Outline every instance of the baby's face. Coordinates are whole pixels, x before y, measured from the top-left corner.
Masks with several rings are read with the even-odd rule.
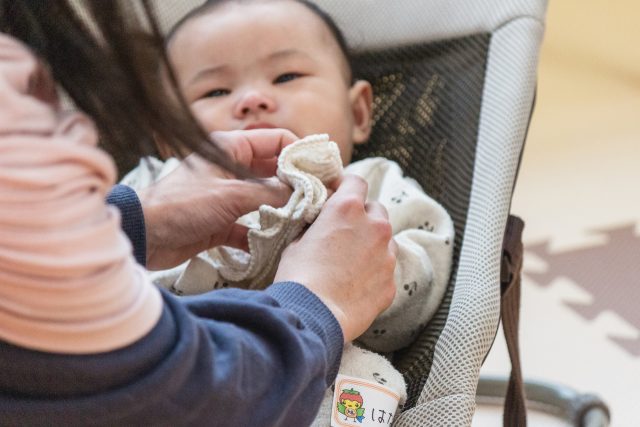
[[[367,82],[358,82],[352,86],[347,80],[347,67],[337,43],[323,21],[304,6],[291,1],[271,1],[240,4],[228,3],[189,21],[177,32],[169,46],[169,55],[182,91],[194,114],[207,131],[265,128],[287,128],[300,137],[316,133],[327,133],[339,145],[343,162],[348,163],[351,157],[353,144],[367,141],[370,129],[371,89]]]

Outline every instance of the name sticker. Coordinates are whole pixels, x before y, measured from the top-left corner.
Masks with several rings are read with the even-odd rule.
[[[391,425],[396,414],[400,398],[396,392],[375,382],[339,374],[336,379],[331,420],[331,427],[355,426],[376,427]]]

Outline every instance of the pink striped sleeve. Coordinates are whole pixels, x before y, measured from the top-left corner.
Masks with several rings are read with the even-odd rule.
[[[162,310],[161,297],[132,258],[130,244],[121,231],[118,210],[105,205],[104,199],[116,176],[114,164],[106,154],[97,148],[97,133],[91,121],[80,113],[64,113],[60,111],[53,82],[44,68],[26,48],[11,38],[0,34],[0,339],[28,348],[59,353],[97,353],[121,348],[144,336],[157,322]]]

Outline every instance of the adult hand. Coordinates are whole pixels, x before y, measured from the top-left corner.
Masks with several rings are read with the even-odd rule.
[[[397,249],[395,242],[391,239],[392,233],[385,208],[377,202],[365,203],[368,185],[364,180],[352,175],[345,175],[334,194],[327,201],[317,219],[300,239],[287,247],[284,252],[276,274],[275,281],[295,281],[304,285],[318,296],[332,312],[340,324],[346,341],[351,341],[363,333],[371,324],[377,315],[390,305],[395,295],[394,273]]]
[[[278,207],[287,203],[292,189],[275,178],[260,180],[248,180],[238,179],[227,171],[195,155],[189,155],[176,170],[150,187],[139,192],[144,214],[147,245],[147,268],[153,270],[173,267],[205,250],[218,245],[224,245],[247,249],[247,228],[234,223],[241,216],[258,209],[260,205],[267,204]],[[211,137],[236,163],[245,167],[259,177],[274,177],[277,165],[277,158],[282,148],[298,139],[291,131],[280,129],[260,129],[247,131],[214,132]]]

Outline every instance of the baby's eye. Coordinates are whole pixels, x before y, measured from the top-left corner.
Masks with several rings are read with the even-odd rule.
[[[220,89],[215,89],[208,92],[203,95],[203,98],[218,97],[224,96],[230,94],[230,90],[226,89],[222,89],[218,88]]]
[[[289,73],[285,73],[278,76],[274,81],[275,84],[288,82],[294,80],[302,76],[302,74],[293,72]]]

